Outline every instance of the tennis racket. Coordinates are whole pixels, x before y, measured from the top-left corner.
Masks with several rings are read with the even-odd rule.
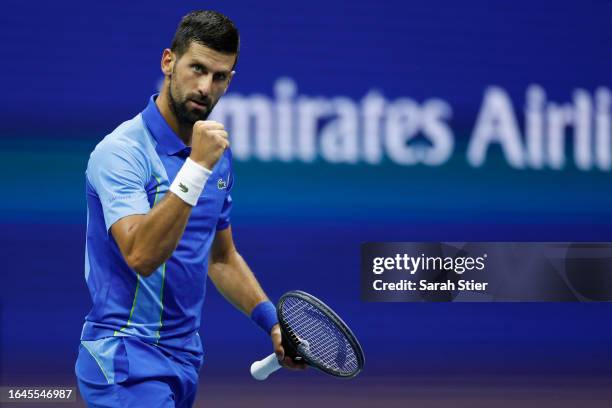
[[[302,291],[290,291],[280,297],[277,307],[277,313],[282,336],[282,343],[286,355],[293,357],[296,361],[303,360],[307,364],[325,373],[342,378],[353,378],[362,370],[364,363],[364,356],[362,348],[353,333],[337,314],[316,297]],[[264,359],[253,363],[250,370],[253,377],[258,380],[265,380],[269,375],[282,367],[274,353]]]

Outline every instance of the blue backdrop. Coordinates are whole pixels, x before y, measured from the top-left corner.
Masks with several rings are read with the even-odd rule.
[[[4,60],[0,123],[0,222],[3,257],[0,312],[1,378],[3,383],[70,381],[82,321],[90,304],[83,276],[85,216],[84,171],[90,150],[107,133],[142,110],[162,78],[159,66],[162,49],[168,46],[180,17],[195,8],[214,8],[230,16],[241,30],[241,52],[236,76],[214,115],[228,124],[236,160],[233,224],[236,243],[272,299],[295,287],[315,293],[337,310],[361,338],[367,355],[366,377],[486,373],[568,374],[600,377],[612,375],[609,345],[612,338],[609,304],[372,304],[359,301],[359,243],[367,241],[612,241],[612,197],[609,186],[612,167],[611,60],[610,56],[612,3],[602,1],[468,2],[437,1],[265,2],[110,2],[86,4],[74,1],[28,3],[6,0],[0,20]],[[249,362],[270,352],[269,340],[211,290],[206,301],[202,333],[207,353],[206,377],[224,376],[246,382]]]

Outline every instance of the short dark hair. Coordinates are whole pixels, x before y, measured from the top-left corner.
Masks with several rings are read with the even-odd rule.
[[[200,44],[222,53],[229,54],[236,54],[235,66],[238,60],[239,48],[239,35],[238,30],[233,22],[226,16],[218,12],[210,10],[196,10],[184,16],[181,21],[176,31],[172,42],[171,49],[180,58],[187,50],[192,42]]]

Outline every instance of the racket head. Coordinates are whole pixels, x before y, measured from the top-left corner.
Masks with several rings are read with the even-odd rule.
[[[323,372],[339,378],[354,378],[364,367],[364,354],[361,346],[352,331],[335,312],[319,299],[303,291],[296,290],[285,293],[279,300],[277,310],[280,327],[283,335],[283,344],[289,355],[295,355],[303,358],[307,364]]]

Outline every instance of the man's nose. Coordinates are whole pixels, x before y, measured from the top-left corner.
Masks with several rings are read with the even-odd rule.
[[[201,75],[199,79],[198,86],[198,90],[202,95],[207,96],[210,94],[212,88],[213,76],[210,72],[205,75]]]

